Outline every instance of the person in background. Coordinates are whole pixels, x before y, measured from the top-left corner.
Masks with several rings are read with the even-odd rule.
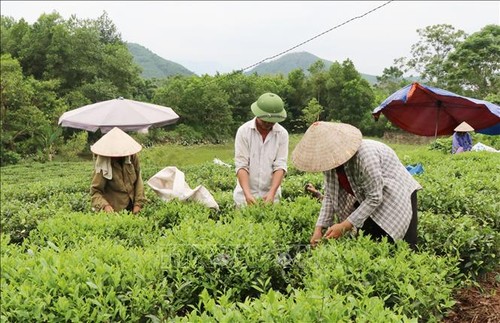
[[[472,138],[469,132],[475,130],[469,124],[464,121],[458,126],[454,129],[455,133],[453,134],[452,141],[452,154],[461,153],[461,152],[470,151],[472,148]]]
[[[281,183],[287,171],[287,167],[289,136],[287,130],[278,123],[286,119],[286,113],[282,99],[274,93],[264,93],[251,106],[251,110],[255,117],[239,127],[235,137],[235,168],[237,179],[237,183],[233,193],[233,198],[237,207],[254,204],[260,199],[267,203],[274,203],[279,201],[281,196]]]
[[[393,150],[388,146],[378,141],[363,139],[360,130],[348,124],[328,122],[315,122],[308,129],[292,153],[292,161],[298,170],[313,172],[324,172],[324,195],[322,199],[322,205],[310,243],[313,247],[323,238],[337,238],[354,229],[361,230],[377,241],[384,237],[391,242],[402,239],[408,243],[413,250],[417,246],[417,190],[422,188],[402,164]],[[338,223],[334,223],[334,218],[339,218]]]
[[[145,201],[143,179],[142,181],[139,159],[137,154],[143,147],[131,137],[120,129],[115,127],[98,140],[95,144],[91,146],[91,151],[97,156],[93,173],[90,192],[91,196],[91,203],[93,211],[118,212],[124,210],[132,211],[136,215],[141,209]]]

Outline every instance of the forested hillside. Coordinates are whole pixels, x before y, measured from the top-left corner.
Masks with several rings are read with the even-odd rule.
[[[258,75],[275,74],[280,74],[287,75],[295,69],[302,69],[307,74],[309,74],[309,67],[318,61],[324,62],[324,66],[327,70],[334,62],[320,58],[308,52],[295,52],[286,54],[272,61],[261,63],[244,74],[250,74],[257,73]],[[359,74],[371,84],[375,84],[377,81],[376,76],[361,73]]]
[[[127,47],[133,56],[134,62],[141,67],[142,71],[141,76],[147,79],[156,78],[160,79],[175,75],[179,75],[188,76],[196,74],[179,64],[165,59],[159,56],[143,46],[135,43],[127,43]]]
[[[340,121],[359,127],[366,136],[382,136],[385,131],[394,127],[383,118],[375,122],[371,113],[375,107],[394,91],[412,82],[406,75],[411,70],[421,75],[428,85],[445,88],[456,93],[493,102],[500,103],[500,55],[498,51],[500,40],[500,25],[489,25],[470,36],[447,25],[430,26],[418,31],[422,39],[412,48],[412,57],[395,59],[395,65],[386,68],[375,84],[368,82],[349,59],[327,65],[324,60],[318,59],[306,69],[296,68],[283,75],[234,72],[214,75],[177,75],[159,79],[147,79],[141,75],[141,70],[116,27],[106,14],[94,20],[76,18],[65,19],[56,12],[42,15],[33,23],[2,16],[0,21],[1,53],[1,142],[0,165],[14,164],[22,160],[50,161],[56,156],[70,158],[88,150],[89,145],[99,134],[58,126],[58,119],[64,112],[89,104],[121,97],[163,105],[172,108],[181,117],[176,125],[153,130],[142,139],[144,144],[175,142],[184,144],[203,143],[220,143],[232,139],[238,126],[253,117],[249,106],[264,92],[273,92],[282,97],[286,105],[287,118],[282,124],[292,133],[301,133],[315,120]],[[443,53],[443,46],[448,50]]]

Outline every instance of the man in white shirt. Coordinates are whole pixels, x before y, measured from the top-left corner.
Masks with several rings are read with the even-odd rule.
[[[277,95],[272,93],[264,93],[252,104],[251,109],[255,117],[238,128],[235,139],[235,161],[237,180],[237,184],[234,190],[233,195],[236,206],[252,205],[260,199],[268,203],[278,202],[281,196],[281,183],[287,171],[288,147],[289,140],[287,130],[277,123],[286,119],[283,100]]]

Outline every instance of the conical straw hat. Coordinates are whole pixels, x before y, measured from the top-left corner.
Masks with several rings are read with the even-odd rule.
[[[454,129],[454,131],[461,132],[465,132],[474,131],[474,127],[473,129],[469,124],[464,121]]]
[[[110,157],[120,157],[132,155],[139,152],[143,147],[133,139],[133,138],[117,127],[115,127],[107,133],[102,137],[93,145],[91,147],[92,152],[98,155]]]
[[[341,165],[350,159],[356,152],[361,144],[362,136],[360,130],[353,126],[345,123],[322,122],[320,121],[312,124],[297,145],[292,153],[292,161],[296,168],[303,171],[316,172],[320,172],[332,169]]]

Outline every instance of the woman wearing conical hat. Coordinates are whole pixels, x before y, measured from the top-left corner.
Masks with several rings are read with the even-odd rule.
[[[325,190],[320,211],[310,242],[313,247],[323,238],[339,238],[346,232],[359,228],[376,241],[386,237],[388,241],[404,240],[415,250],[417,241],[417,200],[416,191],[423,188],[410,174],[390,147],[378,141],[363,139],[360,130],[346,123],[315,122],[308,129],[292,153],[292,162],[298,170],[313,172],[323,172]],[[334,223],[334,218],[338,218],[340,223]]]
[[[140,164],[137,154],[143,147],[131,137],[117,127],[115,127],[101,138],[91,147],[91,151],[97,155],[91,186],[91,202],[93,210],[109,212],[128,210],[135,214],[140,211],[145,201],[143,181],[141,177]]]
[[[469,132],[475,130],[468,123],[464,121],[458,126],[454,129],[455,133],[453,134],[452,141],[452,154],[461,153],[461,152],[470,151],[472,148],[472,138]]]

